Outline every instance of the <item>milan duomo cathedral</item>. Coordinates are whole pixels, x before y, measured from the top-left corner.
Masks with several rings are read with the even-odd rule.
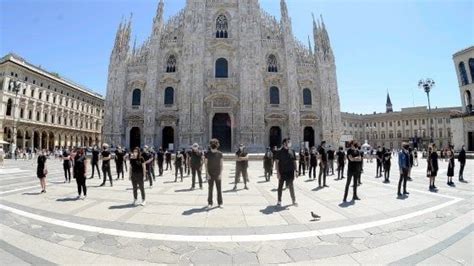
[[[341,135],[340,105],[337,84],[335,60],[326,28],[322,18],[316,21],[313,16],[313,38],[308,37],[307,47],[295,38],[292,31],[292,25],[285,0],[281,0],[281,21],[262,10],[257,0],[188,0],[184,9],[166,21],[163,17],[164,3],[160,0],[153,21],[151,36],[141,45],[130,47],[131,19],[120,22],[109,64],[104,133],[105,142],[130,147],[149,145],[174,150],[189,147],[193,142],[206,146],[211,138],[219,138],[223,152],[234,150],[241,142],[252,152],[262,152],[269,146],[280,146],[282,138],[291,137],[294,148],[317,145],[323,140],[333,145],[338,145]]]

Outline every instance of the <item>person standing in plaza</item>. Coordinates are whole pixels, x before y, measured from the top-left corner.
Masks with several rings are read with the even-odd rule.
[[[402,184],[403,182],[403,195],[406,195],[410,193],[406,191],[406,187],[410,165],[409,144],[407,143],[403,143],[402,146],[402,151],[399,153],[398,158],[398,163],[400,171],[400,176],[398,184],[398,197],[402,196],[401,190]]]
[[[323,186],[325,187],[329,187],[326,185],[327,165],[327,153],[325,148],[326,142],[324,141],[322,141],[320,146],[318,150],[319,155],[320,159],[319,158],[320,164],[320,168],[318,180],[318,185],[321,189],[323,183]],[[323,182],[322,181],[323,178]]]
[[[103,180],[102,184],[99,186],[104,186],[106,182],[107,178],[107,176],[109,177],[110,185],[113,186],[112,176],[111,174],[110,161],[112,158],[112,156],[109,150],[109,145],[106,143],[104,143],[102,149],[101,155],[102,159],[102,164]]]
[[[235,181],[233,190],[237,190],[237,185],[239,182],[241,174],[244,182],[244,189],[248,190],[247,182],[249,181],[248,176],[247,167],[248,169],[248,154],[243,144],[240,144],[238,149],[236,153],[236,170]]]
[[[186,152],[186,156],[188,167],[187,172],[187,176],[189,176],[191,172],[192,167],[191,166],[191,160],[192,146],[190,150],[189,148]]]
[[[310,157],[309,162],[309,179],[311,179],[311,177],[314,181],[316,178],[316,172],[318,153],[315,146],[314,148],[314,145],[311,149]]]
[[[149,170],[151,175],[150,175],[153,179],[153,181],[156,181],[156,178],[154,168],[156,157],[156,153],[153,147],[150,147],[149,150],[149,152],[151,156],[151,162],[149,163],[149,167],[148,172]]]
[[[344,178],[344,169],[345,165],[346,155],[344,152],[343,147],[339,147],[339,151],[336,153],[337,163],[337,167],[338,175],[337,180],[345,179]]]
[[[83,200],[86,196],[87,198],[86,176],[86,158],[84,154],[84,149],[80,148],[77,153],[74,159],[73,175],[76,180],[77,186],[78,195],[78,199],[81,198],[81,194],[83,193]]]
[[[264,171],[265,179],[267,182],[270,181],[270,177],[272,176],[273,170],[273,154],[270,148],[271,147],[267,147],[264,157],[263,161],[263,165]]]
[[[65,179],[64,183],[69,182],[70,184],[71,180],[71,157],[69,152],[66,148],[63,152],[62,157],[63,163],[63,167]]]
[[[347,178],[346,182],[344,195],[343,202],[346,202],[350,185],[352,180],[353,186],[353,196],[352,201],[359,200],[361,199],[357,195],[358,180],[361,172],[361,162],[363,159],[359,150],[358,149],[358,143],[353,140],[349,143],[350,147],[347,151],[348,167],[347,174]]]
[[[298,175],[296,161],[296,155],[295,151],[291,149],[292,144],[290,138],[285,138],[282,143],[282,148],[278,152],[277,156],[275,156],[275,161],[277,173],[278,183],[278,197],[277,206],[281,207],[282,194],[284,182],[289,189],[292,202],[294,206],[298,206],[295,195],[294,186],[293,182],[296,176],[297,179]]]
[[[414,157],[413,150],[410,146],[408,150],[409,152],[409,167],[407,180],[410,181],[412,181],[411,175],[411,171],[414,165]]]
[[[116,166],[117,178],[116,180],[119,180],[120,176],[120,174],[122,175],[122,179],[124,179],[124,167],[125,153],[121,147],[119,145],[115,153],[115,162]]]
[[[447,179],[447,185],[450,186],[455,186],[454,181],[453,183],[452,179],[454,175],[455,165],[454,151],[452,146],[450,145],[448,148],[447,154],[448,158],[448,162]]]
[[[304,149],[305,148],[301,148],[299,154],[299,163],[298,172],[298,176],[301,176],[301,169],[303,169],[303,175],[305,175],[306,163],[307,159],[306,158],[306,153]]]
[[[195,142],[192,146],[191,153],[187,156],[189,156],[189,163],[191,168],[192,178],[192,184],[191,189],[193,190],[195,189],[196,175],[198,176],[198,180],[200,189],[202,189],[202,178],[201,173],[202,175],[203,156],[202,152],[199,149],[199,145]]]
[[[46,166],[46,162],[47,158],[45,154],[46,152],[44,149],[43,150],[37,158],[37,177],[40,181],[41,189],[42,189],[40,193],[46,193],[46,177],[48,173],[47,167]]]
[[[466,152],[464,146],[465,145],[463,145],[460,152],[459,151],[458,160],[460,164],[459,176],[458,177],[460,182],[464,182],[463,174],[465,165],[466,163]]]
[[[418,167],[418,151],[416,147],[413,152],[414,162],[414,166]]]
[[[183,164],[184,158],[183,153],[185,152],[181,151],[177,151],[175,157],[175,163],[174,161],[175,167],[175,181],[173,182],[177,182],[178,176],[178,171],[179,171],[181,178],[181,182],[183,182]]]
[[[435,144],[433,144],[428,148],[427,161],[427,175],[430,179],[430,183],[429,188],[430,191],[437,191],[437,187],[435,185],[435,179],[437,175],[438,169],[438,153],[437,153]]]
[[[220,145],[218,139],[211,139],[210,144],[210,150],[206,153],[206,157],[205,161],[207,173],[208,181],[208,208],[211,208],[213,205],[213,192],[214,184],[216,185],[218,206],[222,207],[223,202],[221,185],[222,183],[223,158],[223,155],[218,149]]]
[[[389,183],[390,174],[391,166],[391,151],[388,149],[386,149],[383,156],[384,177],[384,183]]]
[[[130,166],[129,179],[131,180],[133,189],[133,194],[134,200],[133,205],[137,205],[138,188],[140,189],[142,201],[141,205],[145,206],[146,202],[145,199],[144,178],[146,174],[146,166],[144,158],[141,156],[139,147],[135,147],[130,157]]]
[[[165,153],[165,157],[166,167],[165,171],[167,171],[169,166],[170,170],[171,171],[172,171],[171,156],[172,158],[171,153],[169,150],[166,150]]]
[[[378,178],[382,176],[382,168],[383,152],[382,148],[379,146],[378,145],[377,150],[375,155],[376,157],[376,178]]]
[[[162,176],[163,174],[163,170],[164,154],[163,149],[160,147],[157,154],[157,161],[159,172],[159,176]]]
[[[328,160],[327,175],[329,175],[329,171],[331,171],[331,175],[334,175],[334,166],[335,152],[332,147],[328,150],[327,155],[328,153]]]
[[[100,175],[99,166],[98,168],[99,160],[99,155],[100,153],[97,147],[98,146],[94,146],[93,151],[92,149],[92,154],[91,163],[92,173],[90,179],[94,178],[94,173],[95,169],[97,169],[97,173],[99,177],[99,179],[101,178]]]
[[[145,161],[146,168],[145,177],[145,181],[148,180],[151,188],[152,186],[153,188],[153,179],[150,171],[151,171],[150,165],[153,161],[153,157],[149,150],[149,146],[145,145],[143,151],[143,152],[141,155]]]

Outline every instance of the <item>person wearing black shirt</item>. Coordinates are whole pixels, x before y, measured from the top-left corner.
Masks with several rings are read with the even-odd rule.
[[[272,176],[273,168],[273,154],[270,148],[271,147],[267,147],[266,152],[264,156],[263,162],[263,166],[265,175],[265,179],[267,182],[270,181],[270,177]]]
[[[410,166],[409,144],[407,143],[402,143],[402,151],[399,152],[398,157],[398,161],[400,176],[398,184],[398,196],[402,197],[401,188],[403,184],[403,195],[406,195],[410,193],[408,192],[407,191],[406,186],[408,178],[408,174]]]
[[[435,179],[437,175],[438,167],[438,155],[436,149],[435,144],[431,144],[433,145],[428,148],[427,159],[427,175],[430,179],[430,183],[429,188],[430,191],[437,191],[437,187],[435,185]]]
[[[382,176],[382,168],[383,152],[381,147],[379,146],[378,146],[376,154],[376,178],[378,178]]]
[[[157,154],[157,161],[159,172],[159,176],[162,176],[163,174],[163,170],[164,154],[163,150],[160,146],[158,153]]]
[[[337,167],[338,175],[338,180],[343,179],[344,179],[344,174],[345,158],[346,156],[343,150],[343,147],[339,147],[339,151],[336,154],[337,159],[337,163],[338,169]]]
[[[74,166],[73,170],[74,178],[76,179],[78,195],[78,199],[81,198],[81,191],[83,194],[85,199],[86,195],[87,197],[86,176],[86,158],[84,154],[84,149],[80,147],[77,154],[74,159]]]
[[[458,160],[460,164],[459,177],[458,177],[460,182],[463,182],[464,180],[463,175],[464,169],[466,162],[466,154],[465,150],[464,145],[463,145],[460,152],[459,151]]]
[[[119,145],[115,153],[115,162],[116,166],[117,178],[116,180],[119,180],[120,176],[120,174],[122,175],[122,179],[124,179],[124,161],[125,153]]]
[[[447,177],[447,184],[450,186],[455,186],[454,181],[453,183],[452,179],[454,175],[455,163],[453,146],[449,145],[447,154],[448,158],[448,162]]]
[[[165,171],[166,171],[168,170],[168,166],[172,172],[171,156],[172,158],[171,153],[171,151],[170,153],[167,149],[165,152],[165,157],[166,167]]]
[[[69,182],[70,184],[71,180],[71,161],[70,163],[71,158],[70,154],[66,148],[63,152],[62,156],[64,173],[65,179],[64,183]]]
[[[152,158],[150,163],[148,165],[149,169],[150,175],[151,177],[152,175],[153,181],[156,181],[156,177],[155,175],[154,168],[156,157],[156,153],[153,147],[151,147],[150,149],[149,147],[149,152]]]
[[[414,164],[414,160],[413,149],[411,147],[408,149],[409,153],[409,167],[407,180],[410,181],[412,181],[411,175],[411,171]]]
[[[129,179],[131,180],[133,188],[133,194],[134,200],[133,205],[137,204],[138,188],[140,189],[142,201],[141,206],[146,204],[145,198],[144,179],[146,172],[146,166],[144,158],[141,156],[139,147],[135,147],[130,157],[130,166]]]
[[[296,153],[291,148],[291,141],[289,138],[285,138],[282,143],[282,148],[278,152],[275,161],[277,171],[278,185],[278,199],[277,206],[281,207],[282,192],[284,183],[285,183],[289,189],[291,198],[294,206],[298,206],[295,196],[294,185],[293,186],[294,179],[298,177],[296,162]]]
[[[318,186],[322,188],[321,183],[323,183],[324,188],[325,187],[329,187],[326,184],[327,167],[328,163],[327,158],[327,153],[325,149],[326,142],[324,141],[322,141],[320,146],[318,150],[319,155],[320,159],[320,168],[318,180]],[[320,181],[322,181],[322,177],[323,178],[323,182]]]
[[[389,183],[390,174],[391,166],[391,151],[388,149],[384,151],[383,157],[384,175],[384,183]]]
[[[146,145],[145,144],[143,152],[141,155],[145,161],[146,168],[145,177],[145,181],[148,180],[151,188],[152,186],[153,188],[153,179],[150,172],[150,165],[153,161],[153,157],[149,150],[148,146]]]
[[[347,201],[348,192],[352,179],[353,187],[353,196],[352,201],[359,200],[361,199],[357,195],[357,190],[359,177],[361,173],[361,162],[363,158],[360,151],[358,150],[359,144],[355,141],[350,141],[350,149],[348,149],[347,154],[348,164],[347,177],[344,195],[343,202]]]
[[[186,156],[187,165],[188,165],[187,171],[186,175],[189,176],[191,172],[191,156],[192,150],[187,149],[189,150],[185,152]]]
[[[183,181],[183,164],[184,158],[183,151],[177,151],[175,157],[175,182],[177,182],[178,175],[178,171],[180,172],[181,180],[182,183]]]
[[[244,189],[248,190],[247,183],[249,181],[248,176],[247,170],[248,166],[248,154],[243,144],[240,144],[238,151],[236,153],[236,168],[235,183],[233,190],[237,190],[237,185],[239,182],[241,174],[244,182]]]
[[[299,153],[299,163],[298,172],[298,176],[301,176],[301,169],[303,169],[303,175],[305,175],[306,163],[306,153],[304,149],[302,147]]]
[[[335,153],[333,149],[331,148],[327,151],[328,161],[327,174],[328,176],[329,174],[329,170],[331,170],[331,175],[334,175],[334,165]]]
[[[185,174],[187,174],[189,165],[188,163],[188,159],[187,155],[188,155],[185,149],[183,148],[181,152],[181,153],[183,157],[182,163],[184,167],[183,169]]]
[[[192,144],[192,149],[189,155],[189,159],[190,167],[192,170],[192,183],[191,190],[195,189],[195,185],[196,175],[197,173],[199,184],[200,189],[202,189],[202,179],[201,175],[202,167],[202,157],[203,157],[202,153],[199,149],[199,145],[196,143]]]
[[[101,153],[102,159],[102,170],[104,178],[102,184],[99,186],[104,186],[106,182],[107,178],[107,174],[109,176],[109,180],[112,187],[113,186],[112,175],[111,176],[110,160],[112,159],[108,144],[103,144],[103,148]]]
[[[45,156],[46,152],[44,149],[43,149],[40,154],[37,158],[37,178],[40,179],[41,191],[41,193],[46,193],[46,180],[47,172],[46,163],[47,157]]]
[[[316,173],[317,161],[318,153],[316,149],[316,147],[312,147],[311,150],[309,164],[309,179],[313,178],[311,179],[315,180],[316,178]]]
[[[100,152],[97,148],[95,145],[92,151],[92,157],[91,161],[92,173],[90,178],[91,180],[94,176],[95,167],[97,169],[97,173],[99,177],[100,180],[101,176],[100,178],[100,172],[98,164],[99,160],[99,156]]]
[[[209,186],[208,187],[208,208],[211,208],[213,205],[213,190],[214,184],[216,185],[218,206],[222,207],[223,202],[221,185],[222,181],[223,159],[223,155],[218,149],[220,145],[218,139],[211,139],[210,144],[210,150],[206,153],[206,157],[205,161],[206,167]]]

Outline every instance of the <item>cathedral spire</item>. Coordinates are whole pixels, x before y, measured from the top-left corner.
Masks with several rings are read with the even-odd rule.
[[[310,55],[312,55],[313,54],[311,42],[309,34],[308,36],[308,46]]]
[[[388,113],[393,112],[392,103],[388,92],[387,91],[386,107],[386,113]]]
[[[287,19],[288,17],[288,10],[287,5],[285,0],[281,0],[280,2],[281,12],[281,17]]]
[[[163,18],[164,4],[163,0],[160,0],[158,5],[155,17],[153,20],[153,31],[152,31],[154,35],[158,34],[160,28],[162,27],[163,23]]]

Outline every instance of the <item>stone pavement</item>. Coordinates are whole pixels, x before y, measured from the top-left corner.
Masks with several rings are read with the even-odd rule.
[[[76,183],[63,183],[61,161],[48,160],[49,171],[47,193],[39,194],[39,184],[31,161],[7,161],[4,168],[0,168],[0,260],[7,264],[72,264],[85,263],[102,264],[106,263],[127,264],[168,263],[191,264],[316,264],[420,264],[473,265],[473,193],[474,161],[469,161],[464,174],[469,183],[456,183],[456,187],[446,186],[446,162],[442,161],[437,183],[438,193],[428,192],[428,181],[425,175],[426,164],[423,160],[412,172],[413,181],[408,183],[409,197],[397,199],[396,190],[398,171],[394,165],[390,184],[383,184],[381,178],[375,178],[375,163],[365,163],[359,194],[361,201],[341,204],[345,181],[336,181],[334,176],[328,176],[328,188],[319,189],[316,182],[303,175],[295,182],[298,207],[290,206],[289,191],[283,193],[283,207],[276,208],[276,177],[265,183],[261,161],[250,161],[250,189],[245,191],[240,183],[238,191],[232,191],[235,169],[235,163],[226,160],[223,185],[224,208],[207,209],[207,183],[202,190],[190,190],[191,180],[186,175],[183,182],[174,182],[174,172],[167,171],[163,177],[158,177],[153,189],[146,185],[147,206],[133,206],[131,186],[129,179],[114,181],[114,186],[97,187],[101,181],[96,177],[88,180],[88,197],[84,200],[77,200]],[[311,210],[322,217],[319,221],[313,220],[310,215]]]

